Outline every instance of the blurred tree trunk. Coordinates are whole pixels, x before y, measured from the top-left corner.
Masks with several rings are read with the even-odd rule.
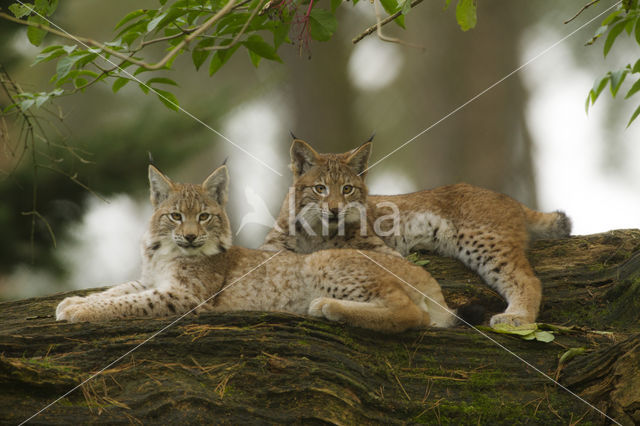
[[[367,424],[445,423],[458,424],[610,424],[599,413],[496,345],[495,341],[565,385],[621,423],[627,425],[640,423],[640,374],[638,367],[640,352],[640,229],[535,243],[529,257],[544,285],[544,302],[539,321],[565,325],[550,344],[485,331],[495,342],[466,327],[417,331],[387,335],[302,316],[258,312],[203,315],[185,318],[137,348],[174,319],[133,319],[94,324],[56,323],[51,316],[65,294],[0,304],[0,423],[17,423],[32,416],[95,373],[100,374],[35,417],[36,424],[145,423],[253,424],[258,423]],[[504,308],[502,300],[457,261],[424,254],[428,269],[442,283],[447,298],[454,306],[475,298],[488,308],[487,316]],[[585,349],[572,360],[557,362],[570,348]],[[110,365],[129,351],[133,353]]]

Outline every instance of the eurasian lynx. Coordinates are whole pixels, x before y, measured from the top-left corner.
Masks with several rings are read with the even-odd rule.
[[[412,250],[425,249],[459,259],[483,278],[486,283],[498,291],[508,302],[506,311],[491,318],[490,324],[507,323],[516,325],[535,322],[541,301],[541,283],[534,274],[525,253],[530,238],[558,238],[570,235],[571,222],[563,212],[543,213],[534,211],[505,195],[466,184],[458,184],[408,194],[384,196],[368,196],[365,178],[371,143],[366,143],[351,151],[341,154],[319,154],[304,141],[294,140],[291,150],[291,167],[294,177],[294,184],[283,204],[275,227],[267,236],[261,248],[267,250],[289,250],[306,254],[326,247],[364,248],[388,253],[391,249],[405,256]],[[353,214],[359,204],[361,214]]]
[[[106,291],[83,297],[68,297],[57,306],[56,319],[72,321],[96,321],[137,316],[165,316],[185,313],[197,307],[196,311],[266,310],[308,314],[365,328],[388,332],[398,332],[409,328],[429,326],[447,327],[456,324],[455,311],[449,310],[437,282],[424,269],[396,257],[373,252],[359,252],[355,250],[328,250],[305,255],[288,252],[274,253],[231,246],[231,232],[225,209],[228,177],[226,165],[217,169],[200,185],[174,183],[150,165],[151,201],[155,210],[142,246],[143,272],[140,280],[116,286]]]

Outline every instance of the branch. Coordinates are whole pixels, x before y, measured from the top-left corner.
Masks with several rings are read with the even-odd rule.
[[[584,6],[571,18],[565,21],[564,20],[564,24],[568,24],[569,23],[575,19],[583,12],[588,8],[593,5],[599,2],[601,0],[593,0]]]
[[[379,26],[383,26],[392,21],[401,15],[403,13],[400,11],[398,11],[378,23],[378,22],[374,25],[368,28],[363,32],[351,40],[353,44],[355,44],[362,40],[365,37],[377,31]],[[414,0],[409,7],[413,8],[424,1],[422,0]]]
[[[92,39],[76,36],[50,27],[39,23],[30,22],[15,18],[5,13],[0,13],[1,18],[24,25],[35,27],[67,39],[73,40],[82,44],[93,46],[121,59],[125,60],[149,70],[154,70],[161,69],[189,43],[209,28],[216,22],[232,10],[236,0],[229,0],[226,5],[199,27],[186,37],[159,61],[154,64],[150,64],[130,57],[130,53],[126,54],[110,48],[102,43]]]
[[[383,41],[403,45],[410,47],[419,49],[424,50],[424,46],[418,45],[404,41],[398,38],[390,37],[387,36],[382,33],[382,26],[381,22],[382,22],[381,18],[382,16],[381,9],[378,3],[374,1],[374,5],[376,16],[376,28],[377,34],[379,39]]]
[[[243,26],[240,31],[228,45],[221,45],[206,47],[201,50],[219,50],[228,49],[234,46],[238,42],[240,38],[244,33],[249,24],[253,19],[258,11],[260,10],[264,0],[261,0]]]

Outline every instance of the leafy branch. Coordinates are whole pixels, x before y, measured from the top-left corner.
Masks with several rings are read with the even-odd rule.
[[[604,57],[608,55],[619,36],[625,33],[630,37],[640,46],[640,5],[639,0],[623,0],[618,5],[615,10],[602,21],[601,25],[587,45],[591,45],[601,38],[605,37],[603,48]],[[635,77],[635,80],[626,92],[625,99],[629,98],[640,91],[640,57],[633,64],[629,63],[617,70],[608,72],[602,77],[596,80],[586,99],[585,106],[586,112],[594,104],[604,89],[609,85],[612,98],[616,97],[627,77]],[[627,123],[627,128],[640,114],[640,105],[638,105]],[[596,3],[592,1],[579,11],[578,15],[590,5]]]

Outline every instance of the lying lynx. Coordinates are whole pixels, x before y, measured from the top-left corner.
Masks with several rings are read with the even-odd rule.
[[[275,227],[267,236],[261,250],[288,250],[301,253],[335,247],[368,249],[386,253],[394,251],[405,256],[412,250],[421,249],[432,250],[443,255],[457,258],[477,273],[509,302],[506,311],[491,318],[490,324],[506,323],[517,325],[535,322],[541,301],[541,283],[534,274],[525,253],[530,238],[556,238],[569,236],[571,225],[569,218],[563,212],[545,213],[534,211],[505,195],[466,184],[458,184],[403,195],[369,196],[364,179],[371,147],[371,142],[343,154],[319,154],[304,141],[294,140],[291,150],[291,167],[294,177],[294,184],[283,204]]]
[[[83,297],[68,297],[57,306],[56,319],[72,321],[95,321],[138,316],[165,316],[185,313],[197,307],[196,311],[266,310],[307,314],[370,329],[388,332],[398,332],[409,328],[429,326],[447,327],[456,323],[454,312],[449,310],[437,282],[423,269],[396,257],[373,252],[361,252],[354,250],[328,250],[306,255],[289,252],[273,253],[231,246],[231,230],[225,210],[228,177],[226,165],[217,169],[200,185],[174,183],[150,165],[151,201],[155,210],[142,246],[143,258],[143,272],[140,280],[118,285],[106,291]]]

